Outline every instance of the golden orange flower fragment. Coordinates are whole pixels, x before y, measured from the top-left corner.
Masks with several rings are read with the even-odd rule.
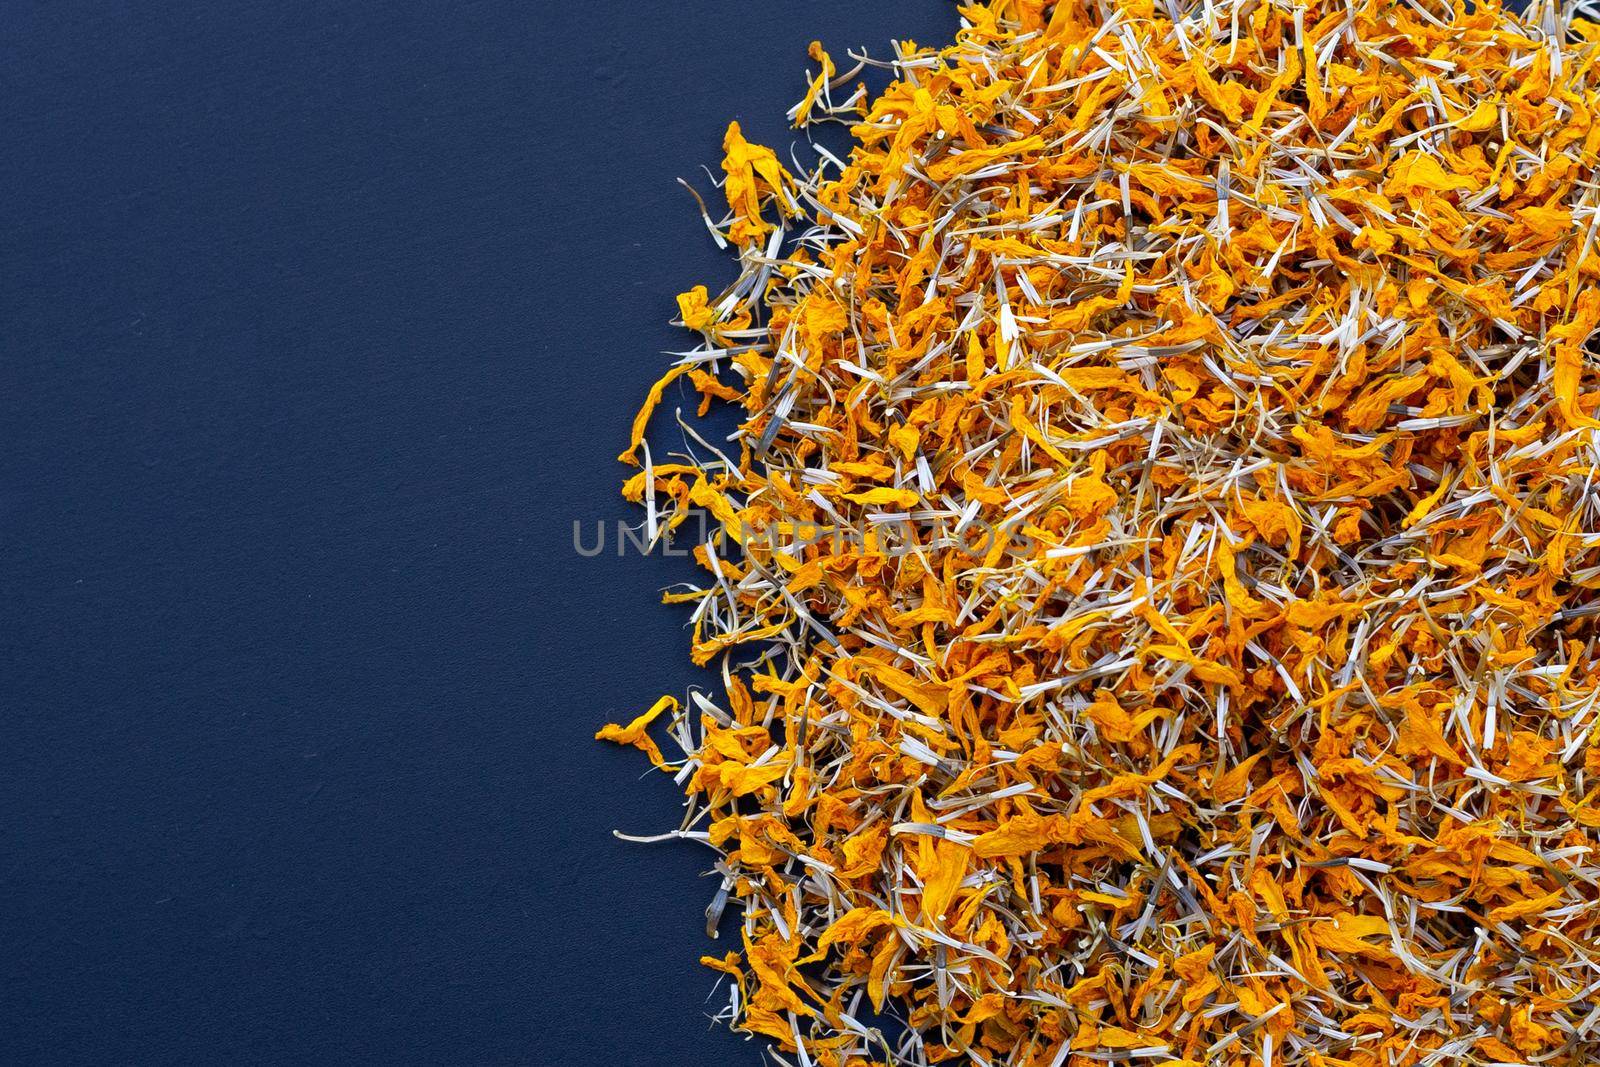
[[[694,539],[703,582],[667,595],[691,612],[693,659],[720,672],[716,690],[662,702],[599,736],[641,748],[687,791],[680,837],[707,844],[720,880],[707,921],[732,944],[704,961],[728,987],[724,1019],[767,1040],[779,1062],[834,1067],[1185,1065],[1377,1067],[1600,1063],[1600,419],[1600,174],[1600,31],[1565,7],[1405,1],[994,0],[966,5],[954,45],[898,50],[889,87],[872,100],[818,45],[796,123],[846,122],[857,147],[804,175],[728,126],[717,237],[738,252],[740,277],[720,293],[689,286],[677,306],[700,346],[664,370],[628,435],[628,499],[649,505],[652,535]],[[666,425],[683,402],[741,408],[731,440]],[[649,732],[664,725],[682,753],[669,759]]]

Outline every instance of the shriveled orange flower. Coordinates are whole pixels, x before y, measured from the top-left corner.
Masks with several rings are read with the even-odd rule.
[[[708,917],[738,944],[704,961],[731,984],[726,1019],[771,1039],[789,1064],[1077,1067],[1108,1063],[1344,1066],[1600,1063],[1600,662],[1600,506],[1595,334],[1600,327],[1600,84],[1597,27],[1545,2],[1516,15],[1493,1],[969,3],[953,46],[899,50],[893,84],[872,101],[823,52],[794,120],[849,122],[855,151],[799,177],[729,127],[720,239],[738,251],[741,276],[717,296],[698,286],[679,298],[681,321],[702,339],[651,391],[622,458],[641,467],[624,488],[664,539],[707,519],[695,556],[708,578],[667,598],[692,607],[692,658],[721,669],[720,691],[665,702],[601,736],[642,747],[686,787],[684,834],[714,847],[722,883]],[[676,378],[744,413],[735,438],[641,447]],[[683,754],[669,762],[646,731],[667,715]]]

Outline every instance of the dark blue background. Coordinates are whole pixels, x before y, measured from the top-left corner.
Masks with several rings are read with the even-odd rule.
[[[708,1025],[701,913],[713,889],[705,850],[622,845],[608,832],[673,826],[677,790],[634,753],[591,741],[594,729],[690,682],[682,611],[655,605],[654,590],[684,573],[681,561],[576,557],[570,522],[620,517],[618,452],[632,411],[665,361],[674,292],[732,276],[674,179],[715,161],[724,122],[738,116],[754,139],[785,141],[783,110],[801,93],[809,39],[886,54],[890,38],[948,39],[956,14],[945,0],[371,3],[32,0],[0,6],[0,890],[0,1061],[23,1064],[370,1063],[628,1065],[756,1064],[757,1048]]]

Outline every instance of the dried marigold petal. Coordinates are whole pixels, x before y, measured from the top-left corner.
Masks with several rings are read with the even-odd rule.
[[[742,268],[733,285],[679,296],[678,320],[700,340],[648,393],[622,458],[643,467],[623,484],[659,539],[691,537],[705,579],[666,598],[692,607],[692,659],[721,669],[720,691],[663,703],[600,736],[642,748],[686,789],[686,835],[719,853],[710,928],[737,914],[743,951],[705,961],[733,980],[723,1018],[820,1067],[1088,1067],[1109,1062],[1380,1067],[1521,1062],[1580,1067],[1600,1054],[1600,418],[1600,30],[1568,8],[1444,0],[1218,4],[1134,0],[991,0],[967,4],[953,45],[898,48],[883,92],[836,97],[846,80],[821,48],[793,120],[848,122],[855,149],[795,175],[731,124],[724,142],[724,219],[706,221]],[[736,406],[738,431],[645,451],[651,415],[671,389],[694,390],[702,408]],[[648,732],[668,716],[685,760],[668,764]]]

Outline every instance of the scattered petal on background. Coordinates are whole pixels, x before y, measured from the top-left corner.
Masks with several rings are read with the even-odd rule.
[[[1600,1062],[1600,662],[1600,446],[1593,336],[1600,326],[1599,31],[1566,9],[1418,2],[1177,4],[992,0],[968,5],[953,47],[899,46],[889,87],[872,100],[819,48],[796,123],[845,122],[857,147],[798,176],[728,126],[719,237],[736,250],[742,272],[721,294],[696,286],[678,298],[680,321],[701,339],[649,393],[623,457],[632,462],[669,387],[742,411],[732,438],[665,435],[624,487],[663,540],[699,528],[703,584],[667,597],[692,606],[693,658],[721,669],[720,691],[661,704],[600,736],[642,748],[687,790],[685,831],[717,849],[718,903],[738,915],[743,950],[705,961],[734,980],[723,1017],[818,1067],[948,1064],[1079,1067],[1110,1062],[1347,1067]],[[654,725],[685,751],[669,765],[646,731]]]

